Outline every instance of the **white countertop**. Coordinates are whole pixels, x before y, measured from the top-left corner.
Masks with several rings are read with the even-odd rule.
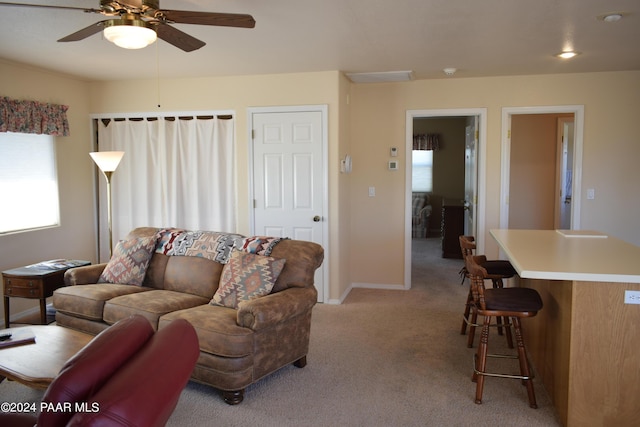
[[[574,232],[551,230],[529,230],[496,229],[489,230],[518,273],[523,278],[557,280],[640,283],[640,247],[630,244],[619,239],[596,232],[586,231]]]

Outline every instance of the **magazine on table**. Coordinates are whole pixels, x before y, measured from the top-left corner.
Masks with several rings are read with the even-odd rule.
[[[49,260],[26,266],[26,268],[41,270],[57,270],[75,267],[81,266],[86,264],[86,261],[79,260],[59,259],[54,260]]]

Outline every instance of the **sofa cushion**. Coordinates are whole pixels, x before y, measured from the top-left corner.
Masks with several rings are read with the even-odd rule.
[[[119,296],[149,291],[149,288],[119,284],[104,284],[96,284],[69,286],[60,288],[55,291],[53,297],[53,304],[57,311],[77,317],[91,320],[102,321],[105,302]]]
[[[142,315],[148,319],[154,329],[157,329],[158,323],[158,319],[162,316],[170,312],[200,305],[207,304],[208,299],[198,296],[185,293],[163,290],[152,289],[143,294],[130,294],[114,298],[106,302],[103,313],[103,320],[108,324],[113,324],[122,319],[137,314]]]
[[[237,251],[233,251],[228,262],[223,268],[219,286],[210,303],[236,309],[241,301],[249,301],[269,294],[285,264],[285,259],[279,259]]]
[[[251,329],[239,326],[237,322],[237,311],[234,309],[206,304],[204,305],[169,313],[160,318],[159,329],[176,319],[185,319],[194,326],[199,339],[200,348],[202,352],[224,357],[234,358],[252,355],[254,351],[254,333]]]
[[[145,237],[119,241],[113,251],[113,255],[97,281],[100,283],[115,283],[141,286],[145,277],[146,271],[152,256],[154,252],[157,239],[156,237]]]
[[[166,290],[170,290],[187,293],[203,297],[210,300],[218,287],[223,265],[217,262],[204,258],[188,256],[168,256],[156,253],[153,258],[162,257],[168,258],[165,269],[163,288]]]

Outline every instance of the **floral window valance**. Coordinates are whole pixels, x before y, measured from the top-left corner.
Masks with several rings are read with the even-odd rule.
[[[9,132],[35,134],[45,134],[55,136],[69,136],[69,126],[66,114],[68,106],[44,103],[34,101],[14,100],[7,97],[0,97],[0,132]]]
[[[439,150],[440,146],[439,138],[439,134],[413,134],[413,150],[431,150],[435,151]]]

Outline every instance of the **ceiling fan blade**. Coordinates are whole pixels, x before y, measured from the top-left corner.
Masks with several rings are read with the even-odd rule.
[[[69,42],[82,40],[101,31],[104,27],[104,21],[100,21],[95,23],[76,32],[58,40],[58,42]]]
[[[245,14],[220,13],[210,12],[183,11],[177,10],[158,10],[156,13],[156,18],[163,19],[174,23],[187,24],[192,24],[218,26],[224,26],[246,28],[255,28],[255,20],[251,15]]]
[[[156,30],[158,38],[163,40],[186,52],[190,52],[198,49],[204,46],[206,43],[187,34],[167,24],[162,23],[158,25]]]
[[[78,10],[83,11],[89,13],[101,13],[102,11],[98,9],[67,6],[42,5],[36,4],[14,3],[12,2],[0,2],[0,6],[10,6],[25,7],[46,8],[55,9]]]

